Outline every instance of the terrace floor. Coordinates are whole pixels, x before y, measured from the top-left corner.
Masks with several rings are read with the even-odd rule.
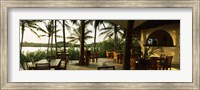
[[[99,58],[97,63],[95,62],[96,63],[90,62],[88,66],[83,66],[77,65],[78,61],[79,60],[73,60],[69,61],[68,66],[67,64],[67,69],[70,70],[98,70],[96,69],[100,66],[107,66],[105,65],[110,66],[115,66],[115,69],[118,70],[124,70],[122,68],[122,64],[119,64],[113,63],[113,59],[103,58]],[[175,65],[172,65],[172,70],[180,70],[180,68]]]

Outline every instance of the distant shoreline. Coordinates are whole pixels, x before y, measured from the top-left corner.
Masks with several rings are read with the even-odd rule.
[[[48,47],[48,45],[47,43],[32,43],[26,42],[22,44],[22,47]],[[58,47],[64,47],[63,43],[57,43],[57,46]],[[66,43],[66,47],[70,47],[71,45],[72,44]],[[75,47],[79,47],[79,45],[77,44],[75,45],[73,46]],[[54,44],[52,44],[52,47],[55,47],[56,45]],[[51,46],[51,44],[49,44],[50,48]]]

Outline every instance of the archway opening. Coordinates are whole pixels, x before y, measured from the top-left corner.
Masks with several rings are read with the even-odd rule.
[[[174,46],[172,37],[171,36],[169,33],[163,30],[157,30],[153,32],[152,32],[148,37],[145,44],[147,46]]]

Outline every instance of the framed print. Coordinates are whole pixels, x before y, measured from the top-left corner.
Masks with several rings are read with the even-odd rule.
[[[133,0],[129,1],[89,1],[69,0],[65,1],[61,0],[56,1],[48,0],[33,1],[13,0],[1,0],[1,41],[0,55],[1,89],[3,90],[16,89],[126,89],[189,89],[196,90],[200,89],[199,84],[199,32],[199,12],[200,0],[173,1],[142,1],[144,0],[136,1]]]

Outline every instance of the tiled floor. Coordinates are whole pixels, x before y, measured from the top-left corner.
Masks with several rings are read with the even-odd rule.
[[[107,66],[105,65],[109,66],[113,66],[114,65],[116,70],[122,70],[122,64],[115,64],[113,63],[113,59],[101,58],[99,58],[97,63],[95,62],[96,63],[90,62],[91,63],[87,66],[81,66],[76,64],[78,64],[78,60],[73,60],[69,61],[68,66],[67,64],[67,69],[70,70],[97,70],[97,67],[103,66]],[[172,70],[180,70],[178,68],[172,67]]]

